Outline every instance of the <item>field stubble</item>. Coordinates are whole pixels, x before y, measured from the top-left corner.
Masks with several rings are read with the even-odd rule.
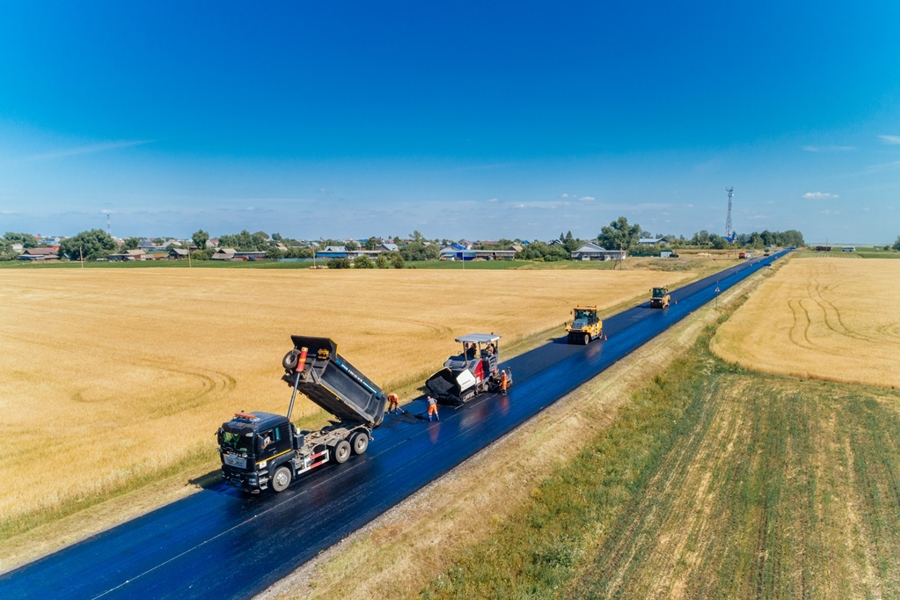
[[[815,378],[833,381],[900,387],[900,370],[897,359],[900,348],[900,297],[896,289],[900,276],[900,261],[875,259],[851,260],[835,257],[794,258],[731,318],[718,331],[712,343],[712,350],[725,360],[765,372]]]
[[[456,349],[453,337],[479,329],[503,334],[502,347],[562,324],[574,302],[591,302],[608,309],[641,295],[652,285],[673,284],[694,275],[689,272],[608,271],[584,272],[575,270],[454,272],[417,270],[350,271],[187,269],[57,269],[53,270],[10,270],[0,273],[0,336],[6,350],[0,357],[0,406],[5,416],[0,428],[8,453],[0,470],[0,540],[29,529],[29,516],[67,506],[67,514],[115,490],[143,484],[183,463],[215,464],[214,433],[221,422],[238,409],[285,411],[289,390],[280,379],[280,358],[290,346],[289,333],[329,336],[339,343],[339,351],[386,389],[414,389]],[[295,408],[295,416],[314,415],[319,410],[308,401]]]

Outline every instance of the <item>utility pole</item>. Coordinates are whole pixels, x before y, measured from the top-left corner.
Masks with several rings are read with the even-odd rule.
[[[83,270],[84,266],[83,251],[83,247],[79,247],[79,251],[81,267]]]

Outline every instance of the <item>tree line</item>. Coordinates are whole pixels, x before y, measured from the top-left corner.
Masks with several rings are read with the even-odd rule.
[[[517,259],[549,261],[567,260],[584,242],[593,242],[607,249],[625,251],[630,255],[656,255],[661,249],[698,248],[724,249],[731,248],[760,249],[769,246],[803,246],[803,234],[795,229],[782,232],[763,231],[737,235],[733,241],[703,229],[689,237],[659,234],[653,235],[636,223],[629,223],[626,217],[620,217],[601,228],[596,238],[584,240],[574,237],[570,231],[549,242],[501,239],[496,242],[476,245],[475,249],[494,249],[507,250],[520,244],[522,248],[515,253]],[[219,247],[245,251],[263,251],[268,259],[292,258],[314,259],[316,250],[303,242],[274,233],[270,235],[262,231],[252,233],[245,230],[238,233],[219,236]],[[105,258],[112,254],[138,248],[141,240],[135,237],[125,238],[120,248],[115,240],[101,229],[92,229],[63,240],[60,244],[59,257],[74,260],[93,260]],[[439,259],[441,247],[455,242],[447,239],[428,239],[418,231],[413,231],[395,253],[385,253],[385,259],[364,257],[371,265],[361,260],[357,268],[376,268],[395,267],[402,262],[413,262]],[[28,233],[7,232],[0,240],[0,260],[13,260],[18,255],[12,248],[15,243],[26,249],[41,246],[40,240]],[[209,260],[216,250],[206,247],[211,234],[201,229],[191,235],[190,256],[196,260]],[[359,249],[376,250],[382,239],[373,236],[363,242],[323,239],[316,241],[318,246],[343,246],[351,252]],[[647,246],[638,243],[641,238],[660,239],[658,244]],[[330,265],[339,268],[352,264],[350,260]],[[892,248],[900,251],[900,235]],[[168,248],[183,246],[172,244]]]

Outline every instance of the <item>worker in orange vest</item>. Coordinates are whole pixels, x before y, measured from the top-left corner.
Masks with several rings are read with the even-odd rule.
[[[437,403],[436,399],[429,395],[427,397],[428,408],[427,412],[428,420],[432,422],[432,415],[437,421],[441,421],[438,414]]]
[[[500,385],[500,389],[502,394],[506,394],[508,388],[509,382],[508,376],[505,370],[501,372]]]
[[[398,395],[394,393],[390,393],[387,398],[389,402],[388,409],[388,413],[399,412],[399,399]]]

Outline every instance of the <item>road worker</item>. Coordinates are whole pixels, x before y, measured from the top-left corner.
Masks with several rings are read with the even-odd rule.
[[[387,398],[389,402],[388,409],[388,413],[399,412],[399,399],[398,395],[394,393],[390,393]]]
[[[428,420],[433,421],[432,417],[438,421],[440,421],[438,413],[437,404],[437,400],[428,394],[427,399],[428,408],[427,412]]]
[[[508,376],[506,370],[501,372],[500,383],[500,389],[502,394],[506,394],[508,387],[509,383]]]

